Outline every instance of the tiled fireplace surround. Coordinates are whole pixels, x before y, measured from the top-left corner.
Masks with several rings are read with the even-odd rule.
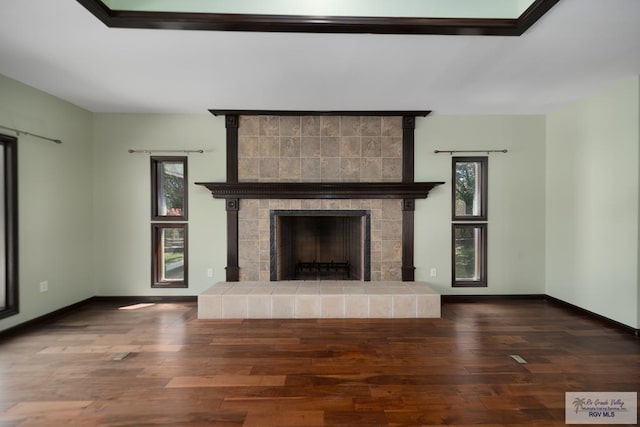
[[[399,182],[402,178],[402,117],[334,116],[240,116],[238,135],[238,177],[240,182]],[[240,203],[238,228],[239,232],[238,247],[239,251],[240,281],[270,280],[270,210],[369,210],[371,214],[371,281],[401,281],[402,233],[402,201],[397,199],[352,199],[258,200],[242,199]]]
[[[402,282],[402,254],[403,200],[398,198],[346,199],[259,199],[241,198],[237,214],[239,282],[220,282],[199,297],[199,314],[200,318],[276,317],[439,317],[441,298],[422,282]],[[324,183],[366,183],[403,182],[403,118],[399,116],[296,116],[240,115],[237,130],[237,181],[243,183]],[[274,210],[368,210],[371,216],[371,282],[333,281],[324,283],[317,281],[269,282],[271,261],[270,213]],[[277,301],[285,301],[286,308],[281,306]],[[288,290],[291,300],[282,294]]]

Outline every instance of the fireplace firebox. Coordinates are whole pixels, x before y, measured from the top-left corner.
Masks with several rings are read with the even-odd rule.
[[[371,213],[367,210],[272,210],[270,217],[270,277],[271,281],[284,280],[354,280],[369,281],[371,277],[371,263],[370,259],[371,245]]]

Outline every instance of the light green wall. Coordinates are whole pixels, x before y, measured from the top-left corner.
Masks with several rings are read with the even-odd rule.
[[[639,150],[640,138],[639,120],[640,114],[639,78],[635,77],[587,99],[574,103],[548,115],[547,123],[546,234],[546,286],[547,294],[630,326],[639,328],[638,315],[639,300],[638,291]]]
[[[216,282],[225,279],[226,253],[226,213],[223,201],[213,199],[209,191],[193,182],[212,181],[224,181],[226,177],[225,129],[224,118],[205,113],[197,115],[94,114],[94,238],[96,243],[94,261],[94,273],[97,295],[196,295]],[[188,160],[189,195],[189,287],[185,289],[151,289],[150,214],[150,154],[129,154],[128,149],[150,149],[169,150],[204,149],[205,154],[190,154]],[[207,277],[207,268],[213,268],[213,277]],[[157,155],[185,155],[178,153],[158,153]]]
[[[417,120],[415,150],[416,154],[415,169],[415,181],[445,181],[446,184],[436,187],[426,200],[416,202],[415,223],[416,229],[415,250],[416,279],[426,281],[442,294],[544,294],[544,138],[545,120],[543,116],[441,116],[435,115]],[[452,160],[450,154],[434,154],[435,149],[446,150],[509,149],[507,154],[498,153],[489,155],[488,234],[488,288],[451,288],[451,174]],[[431,278],[430,268],[437,268],[437,278]]]
[[[18,143],[19,171],[19,302],[20,314],[0,320],[0,331],[95,295],[91,271],[92,249],[91,227],[92,221],[91,186],[92,178],[91,113],[13,80],[0,75],[0,125],[16,128],[42,135],[60,139],[64,142],[60,145],[28,136],[21,136]],[[39,292],[39,282],[49,281],[49,291],[44,294]],[[14,135],[10,132],[0,129],[3,134]]]

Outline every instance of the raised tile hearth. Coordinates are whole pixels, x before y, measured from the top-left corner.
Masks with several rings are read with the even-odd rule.
[[[435,292],[424,282],[406,282],[314,281],[246,281],[244,282],[219,282],[198,296],[198,318],[203,319],[260,319],[317,318],[440,318],[440,295]]]

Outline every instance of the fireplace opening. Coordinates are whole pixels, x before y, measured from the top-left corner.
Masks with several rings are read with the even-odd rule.
[[[270,280],[370,280],[370,212],[365,210],[340,210],[336,211],[318,210],[272,210],[271,215],[271,253]]]

